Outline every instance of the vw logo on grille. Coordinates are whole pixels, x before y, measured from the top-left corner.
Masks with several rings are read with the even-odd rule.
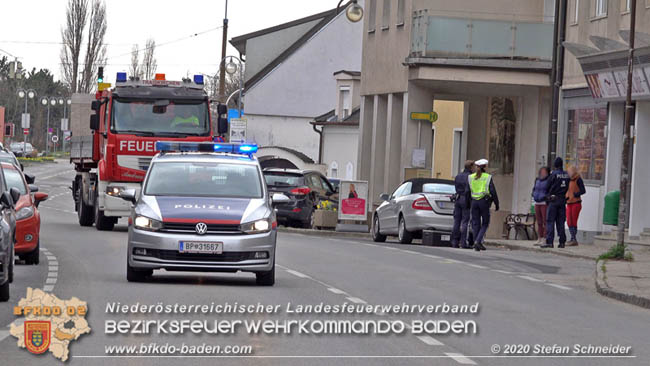
[[[201,222],[196,224],[195,229],[196,233],[200,235],[204,235],[207,231],[207,226],[205,223]]]

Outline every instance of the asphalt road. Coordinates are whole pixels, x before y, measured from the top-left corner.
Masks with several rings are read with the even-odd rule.
[[[112,233],[78,226],[69,189],[74,172],[66,163],[28,167],[42,190],[52,197],[41,205],[41,244],[44,249],[39,266],[17,265],[10,303],[0,303],[0,365],[50,365],[59,363],[48,353],[37,357],[16,346],[16,339],[8,334],[8,325],[16,320],[11,309],[25,293],[27,287],[46,288],[61,299],[76,297],[88,302],[89,312],[86,317],[93,333],[84,335],[70,345],[70,365],[168,365],[188,364],[332,365],[455,365],[464,364],[499,365],[648,365],[650,358],[648,343],[650,312],[601,297],[593,289],[594,262],[532,252],[496,250],[478,252],[392,243],[378,244],[358,239],[320,238],[295,234],[279,233],[275,287],[257,287],[252,274],[218,274],[157,272],[149,283],[127,283],[125,275],[126,249],[126,225],[122,220]],[[214,318],[232,320],[289,319],[439,320],[475,320],[479,333],[470,335],[310,335],[284,334],[251,336],[243,332],[232,335],[106,335],[105,320],[160,319],[213,319],[204,315],[136,315],[106,314],[107,303],[126,304],[220,304],[225,303],[278,305],[337,304],[450,304],[468,305],[479,303],[480,313],[471,315],[381,314],[359,316],[305,315],[280,313],[271,315],[221,315]],[[239,358],[178,357],[172,358],[115,357],[106,352],[106,346],[155,343],[174,344],[251,345],[254,349],[253,357]],[[502,357],[502,353],[492,354],[492,345],[527,345],[620,345],[632,347],[633,358]]]

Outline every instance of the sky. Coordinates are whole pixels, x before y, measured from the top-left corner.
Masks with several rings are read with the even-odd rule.
[[[141,49],[148,38],[154,38],[159,46],[156,50],[157,72],[165,73],[168,80],[179,80],[183,77],[197,73],[213,74],[217,72],[221,56],[222,29],[213,29],[222,26],[226,0],[106,0],[108,27],[105,41],[108,45],[105,78],[107,82],[113,82],[118,71],[128,71],[133,44],[138,44]],[[61,78],[60,60],[61,40],[61,29],[64,24],[67,0],[0,0],[0,57],[12,55],[19,58],[26,70],[46,68],[52,72],[57,80]],[[229,20],[228,39],[337,7],[338,0],[228,0],[228,16]],[[227,54],[238,56],[237,52],[229,43]]]

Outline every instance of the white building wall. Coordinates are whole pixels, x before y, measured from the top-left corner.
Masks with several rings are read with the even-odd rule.
[[[338,173],[337,178],[346,179],[357,179],[358,127],[356,126],[342,127],[344,126],[336,127],[328,126],[324,128],[323,141],[323,164],[327,166],[327,176],[332,178],[332,163],[336,162]],[[352,177],[347,177],[348,164],[352,164]]]
[[[276,115],[313,118],[332,109],[332,96],[336,95],[336,81],[333,76],[334,72],[341,70],[350,70],[357,71],[361,69],[362,32],[363,22],[353,23],[349,22],[345,16],[345,12],[341,12],[338,16],[316,34],[299,49],[245,93],[246,115]],[[293,131],[283,131],[277,130],[281,133],[293,133]]]
[[[272,146],[278,146],[291,148],[301,152],[310,157],[313,161],[317,161],[318,157],[318,153],[319,135],[314,131],[310,122],[314,118],[302,117],[272,116],[264,115],[246,114],[247,124],[247,140],[263,147]]]

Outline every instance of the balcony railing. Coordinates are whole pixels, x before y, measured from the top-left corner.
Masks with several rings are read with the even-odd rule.
[[[552,60],[553,40],[553,23],[547,22],[511,21],[457,18],[428,15],[426,10],[414,12],[411,43],[411,57],[418,57],[493,59],[520,59],[527,60],[548,61]]]

